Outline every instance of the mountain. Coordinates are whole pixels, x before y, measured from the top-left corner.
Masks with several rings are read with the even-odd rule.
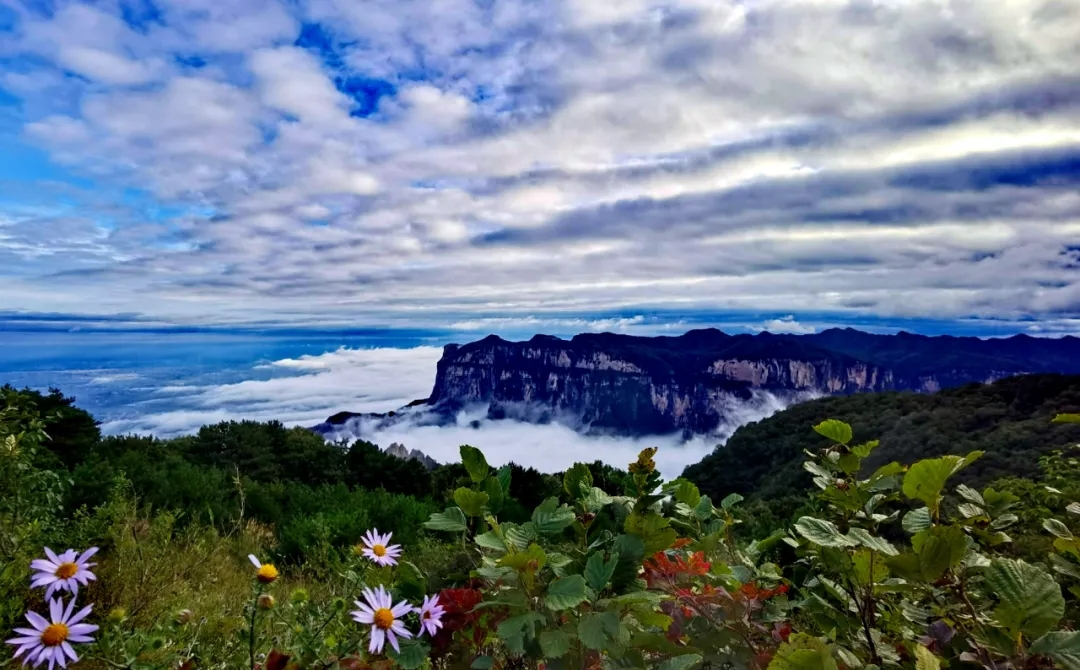
[[[990,385],[974,384],[930,394],[895,392],[823,398],[796,405],[761,421],[742,426],[724,444],[700,462],[686,468],[683,474],[716,501],[733,492],[752,499],[779,500],[795,492],[801,501],[812,477],[802,469],[804,450],[816,451],[829,443],[811,428],[825,419],[833,418],[851,423],[856,442],[881,440],[864,465],[868,472],[893,460],[905,464],[946,454],[964,455],[977,449],[986,453],[963,471],[962,479],[974,484],[986,484],[1002,476],[1039,477],[1038,457],[1080,442],[1080,425],[1051,423],[1055,414],[1080,412],[1080,376],[1036,374],[1010,378]]]
[[[711,433],[728,420],[741,402],[760,402],[767,393],[789,402],[816,396],[897,390],[932,392],[973,382],[987,383],[1014,375],[1045,372],[1080,373],[1080,338],[1043,339],[1020,335],[1004,339],[916,335],[908,333],[876,335],[849,329],[834,329],[811,335],[730,335],[715,329],[694,330],[678,337],[638,337],[610,334],[584,334],[566,340],[541,334],[525,342],[509,342],[493,335],[467,345],[447,345],[437,368],[436,383],[427,405],[447,417],[467,407],[486,406],[489,418],[511,417],[538,422],[560,420],[587,430],[625,435],[667,434],[680,431],[686,435]]]

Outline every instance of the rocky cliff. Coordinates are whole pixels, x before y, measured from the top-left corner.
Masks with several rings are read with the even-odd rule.
[[[736,406],[767,394],[789,400],[823,395],[895,390],[929,392],[973,382],[986,383],[1010,376],[1038,372],[1080,373],[1080,338],[1043,339],[1024,336],[993,340],[910,335],[873,335],[849,329],[835,329],[812,335],[729,335],[714,329],[691,331],[682,336],[646,338],[604,334],[579,335],[569,340],[539,335],[526,342],[510,342],[494,336],[466,345],[447,345],[438,366],[435,386],[427,404],[445,417],[467,408],[486,405],[489,418],[512,417],[535,422],[563,421],[585,430],[625,435],[710,433],[727,420]]]

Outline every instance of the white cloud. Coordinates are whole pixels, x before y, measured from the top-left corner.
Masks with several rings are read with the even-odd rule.
[[[789,315],[776,319],[767,320],[754,330],[764,331],[776,334],[811,334],[817,332],[816,326],[801,323],[797,321],[793,315]]]

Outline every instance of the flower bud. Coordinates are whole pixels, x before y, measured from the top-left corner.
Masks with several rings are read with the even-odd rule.
[[[302,603],[307,601],[309,597],[307,590],[302,588],[296,588],[290,595],[291,601],[296,604]]]
[[[107,620],[111,623],[118,624],[124,621],[127,617],[127,613],[125,609],[121,607],[118,607],[111,610],[108,615]]]
[[[261,609],[268,610],[273,608],[275,604],[275,599],[272,595],[268,594],[260,594],[257,600],[258,607]]]
[[[335,598],[332,604],[334,611],[342,611],[348,606],[345,600],[341,598]]]
[[[176,618],[176,622],[180,625],[184,625],[192,621],[193,617],[194,617],[193,612],[189,609],[182,609],[177,613]]]

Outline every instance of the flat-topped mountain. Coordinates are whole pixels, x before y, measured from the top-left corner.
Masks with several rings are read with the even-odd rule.
[[[1015,375],[1045,372],[1080,374],[1080,339],[1072,337],[1055,339],[1018,336],[996,339],[909,334],[875,335],[847,328],[806,335],[749,334],[731,335],[715,329],[694,330],[676,337],[638,337],[605,333],[579,335],[567,340],[541,334],[522,342],[510,342],[493,335],[466,345],[446,344],[426,410],[449,419],[463,409],[485,408],[489,418],[511,417],[534,422],[562,421],[583,430],[629,435],[682,433],[686,435],[711,433],[727,421],[739,405],[769,395],[787,402],[819,396],[893,390],[931,392],[974,382],[987,383]],[[337,425],[353,415],[335,415]]]

